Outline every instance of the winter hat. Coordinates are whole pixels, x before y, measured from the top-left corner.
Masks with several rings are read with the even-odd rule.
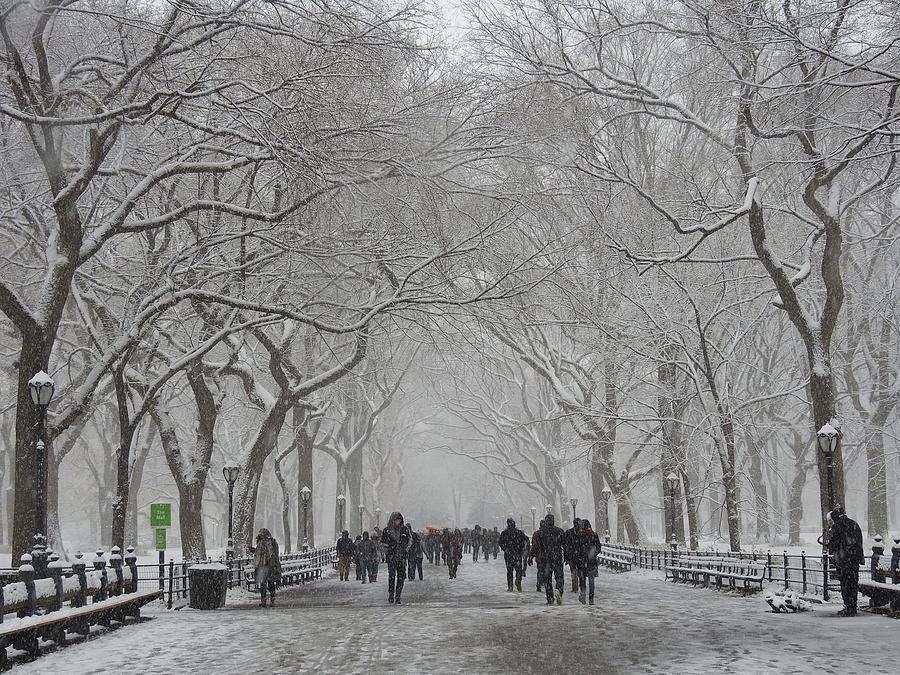
[[[511,529],[515,528],[516,523],[514,519],[512,518],[507,518],[506,523],[507,521],[507,527]]]
[[[581,527],[583,530],[590,530],[591,528],[591,524],[589,520],[585,519],[581,519],[580,521]]]
[[[349,533],[347,530],[343,530],[342,533],[342,537],[349,537]]]
[[[833,521],[837,521],[841,518],[846,516],[846,513],[843,507],[837,507],[830,512],[830,516]]]

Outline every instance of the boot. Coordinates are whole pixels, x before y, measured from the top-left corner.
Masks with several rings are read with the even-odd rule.
[[[586,602],[585,595],[583,594],[579,594],[579,602],[584,605]]]
[[[591,596],[589,598],[589,605],[594,605],[594,598],[595,597]]]
[[[274,607],[275,603],[275,597],[273,594],[270,598],[269,605],[272,607]]]
[[[394,596],[395,595],[391,594],[389,596],[389,602],[390,604],[394,604],[395,600]]]
[[[515,583],[516,590],[519,592],[522,592],[522,589],[521,580],[517,580]]]
[[[400,605],[402,604],[401,599],[399,595],[397,595],[395,600],[394,603],[396,605]]]
[[[513,587],[512,584],[509,584],[507,590],[507,592],[511,592],[513,591]]]
[[[260,603],[260,607],[266,607],[267,605],[267,601],[265,596],[264,595],[261,599]]]

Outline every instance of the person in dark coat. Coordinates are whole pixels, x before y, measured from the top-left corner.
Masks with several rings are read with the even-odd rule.
[[[408,580],[415,580],[416,574],[418,570],[419,581],[423,579],[423,559],[424,555],[421,535],[412,529],[410,524],[406,524],[410,529],[410,533],[411,539],[408,557]]]
[[[578,535],[581,529],[581,520],[576,517],[573,521],[573,527],[565,531],[563,547],[564,555],[564,560],[569,566],[573,592],[579,591],[578,570],[575,559],[575,548]]]
[[[601,544],[598,536],[591,528],[591,523],[586,519],[580,521],[580,531],[575,535],[572,555],[575,567],[577,571],[579,588],[579,601],[585,605],[587,592],[590,606],[594,604],[595,586],[595,579],[598,575],[598,565],[597,556],[601,548]]]
[[[275,594],[277,586],[280,582],[282,572],[278,544],[267,528],[261,528],[256,536],[255,546],[247,546],[248,551],[253,554],[252,563],[254,570],[256,584],[261,596],[260,607],[267,607],[267,590],[270,597],[270,604],[274,606]]]
[[[478,562],[481,547],[484,545],[484,536],[480,525],[476,524],[476,525],[471,533],[471,542],[473,557],[473,562]]]
[[[338,560],[339,581],[345,581],[349,580],[349,570],[353,554],[353,542],[350,540],[348,531],[344,530],[341,535],[336,544],[336,553]]]
[[[386,527],[382,531],[381,543],[384,547],[384,555],[388,568],[388,581],[389,603],[401,605],[401,596],[407,569],[407,560],[411,539],[410,532],[404,522],[401,512],[393,512]]]
[[[545,518],[539,522],[539,527],[532,535],[529,548],[529,557],[528,559],[529,565],[534,564],[536,571],[536,592],[540,592],[543,590],[542,561],[542,553],[536,549],[535,544],[536,540],[541,529],[545,524]]]
[[[828,517],[832,523],[828,536],[828,549],[839,579],[844,608],[838,612],[838,616],[855,616],[857,613],[859,566],[865,563],[863,547],[863,539],[860,527],[857,522],[848,517],[842,507],[838,507],[829,513]]]
[[[542,526],[534,536],[532,545],[535,558],[541,560],[541,580],[545,588],[548,605],[554,603],[562,605],[564,585],[564,578],[563,563],[564,557],[562,548],[564,535],[564,531],[555,525],[555,519],[553,514],[548,514],[542,522]]]
[[[370,537],[369,532],[365,531],[359,544],[359,551],[363,564],[363,578],[362,583],[375,583],[377,580],[377,575],[380,556],[379,545]]]
[[[364,565],[360,549],[360,544],[362,540],[362,535],[357,535],[353,543],[353,557],[356,573],[356,581],[363,581],[365,576]]]
[[[521,581],[523,576],[529,541],[527,535],[517,528],[514,519],[510,518],[507,521],[507,528],[498,537],[498,546],[503,551],[507,572],[508,593],[513,590],[514,574],[516,591],[522,592]]]

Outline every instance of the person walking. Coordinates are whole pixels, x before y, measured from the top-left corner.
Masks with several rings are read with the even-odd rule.
[[[533,546],[537,558],[541,559],[541,579],[545,588],[548,606],[555,603],[561,605],[563,600],[564,580],[563,551],[562,547],[564,534],[563,530],[555,525],[555,519],[553,514],[548,514],[534,538]]]
[[[267,591],[269,598],[269,604],[274,607],[276,588],[280,580],[281,572],[278,543],[266,528],[261,528],[257,534],[255,546],[247,546],[249,552],[253,555],[252,562],[256,584],[261,596],[259,606],[267,607]]]
[[[516,590],[522,592],[521,581],[524,574],[524,569],[528,547],[528,537],[520,530],[516,528],[516,524],[514,518],[507,518],[507,529],[498,535],[498,546],[503,551],[507,572],[507,591],[512,593],[514,580]]]
[[[842,507],[837,507],[828,514],[828,518],[831,522],[831,527],[828,534],[827,547],[839,579],[844,608],[837,613],[840,616],[857,616],[859,566],[865,563],[865,558],[862,543],[863,539],[860,527],[857,522],[850,518]]]
[[[563,542],[564,560],[569,567],[573,593],[579,591],[578,571],[575,559],[575,548],[578,535],[581,529],[581,520],[576,517],[573,521],[573,527],[566,531]]]
[[[471,541],[473,558],[473,562],[478,562],[479,558],[480,550],[484,543],[484,536],[480,525],[476,524],[471,534]]]
[[[458,528],[452,532],[446,527],[442,539],[442,553],[446,561],[448,567],[449,579],[453,579],[457,578],[458,567],[463,554],[463,536]]]
[[[349,571],[351,562],[353,555],[353,543],[350,539],[348,530],[344,530],[336,543],[336,553],[338,560],[339,581],[349,581]]]
[[[536,571],[536,592],[541,592],[543,589],[542,563],[543,559],[542,552],[536,548],[536,541],[541,530],[545,525],[545,519],[541,519],[538,529],[533,533],[529,549],[529,565],[534,563]]]
[[[589,605],[594,605],[595,587],[595,580],[598,575],[598,565],[597,556],[601,548],[601,544],[598,536],[591,528],[591,523],[584,518],[580,523],[580,531],[575,535],[573,549],[573,558],[578,580],[579,600],[581,604],[585,604],[587,591]]]
[[[364,565],[360,550],[360,544],[362,540],[362,535],[357,535],[352,545],[353,547],[353,557],[355,568],[357,581],[363,581],[365,575],[364,570]]]
[[[374,540],[370,538],[369,532],[365,531],[359,544],[359,549],[363,567],[363,576],[362,583],[375,583],[377,580],[377,575],[380,556],[378,544]]]
[[[400,512],[393,512],[386,527],[382,531],[381,542],[384,548],[384,554],[388,569],[388,580],[389,604],[401,604],[401,596],[407,569],[407,560],[411,539],[410,533]]]
[[[411,534],[411,540],[408,558],[408,580],[415,580],[417,570],[419,580],[423,580],[423,559],[424,555],[422,539],[420,534],[412,529],[408,523]]]

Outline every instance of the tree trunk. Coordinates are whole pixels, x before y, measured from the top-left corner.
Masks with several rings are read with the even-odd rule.
[[[762,468],[762,444],[748,434],[743,437],[746,439],[749,460],[748,467],[748,477],[754,494],[755,514],[755,535],[757,542],[766,542],[770,540],[769,519],[769,503],[767,487]]]
[[[134,546],[136,550],[147,548],[140,545],[140,531],[138,519],[139,503],[139,492],[142,484],[143,472],[152,442],[152,435],[150,435],[143,447],[136,456],[131,472],[131,484],[129,492],[128,515],[126,526],[126,545]]]
[[[297,490],[298,495],[304,486],[309,487],[311,491],[310,500],[310,505],[316,504],[317,488],[313,476],[313,449],[319,422],[311,419],[303,408],[293,407],[292,424],[298,453]],[[303,505],[298,496],[297,504],[297,550],[302,549],[303,525]],[[315,541],[315,520],[311,511],[308,524],[309,542]]]
[[[820,361],[816,360],[811,349],[809,355],[811,368],[810,377],[810,388],[814,427],[810,442],[815,445],[815,432],[827,423],[839,428],[841,424],[837,421],[831,362],[823,348]],[[842,444],[839,439],[837,448],[833,454],[833,467],[832,478],[834,506],[846,506],[845,501],[844,473],[842,451]],[[820,500],[822,529],[826,526],[825,516],[833,506],[829,503],[828,482],[828,472],[826,456],[816,448],[816,461],[820,483]]]
[[[282,471],[282,460],[287,457],[287,453],[276,457],[274,464],[274,471],[281,493],[282,500],[281,505],[282,540],[284,543],[284,553],[291,553],[291,540],[290,509],[291,505],[290,492],[285,478]]]
[[[884,444],[884,421],[877,414],[872,417],[872,432],[866,436],[866,443],[867,475],[868,480],[867,501],[867,531],[870,536],[880,534],[886,537],[888,530],[887,471],[886,455]]]
[[[116,396],[119,428],[119,442],[116,452],[116,491],[112,506],[112,544],[124,551],[125,547],[125,532],[130,485],[131,471],[130,461],[131,449],[137,425],[130,418],[128,407],[127,385],[124,379],[124,360],[113,372]]]
[[[203,526],[203,516],[202,503],[204,488],[203,482],[196,481],[178,483],[179,503],[179,523],[182,547],[182,553],[185,558],[193,560],[204,560],[207,556]]]
[[[684,497],[687,514],[689,535],[690,549],[695,551],[699,549],[699,531],[696,500],[692,492],[691,481],[687,471],[681,472],[684,489]]]

